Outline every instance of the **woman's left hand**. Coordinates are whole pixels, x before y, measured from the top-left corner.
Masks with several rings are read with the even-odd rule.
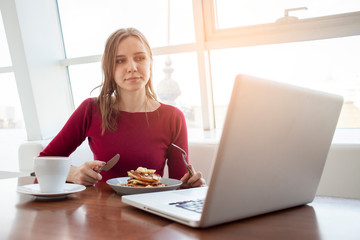
[[[188,171],[180,180],[184,183],[181,184],[180,188],[184,188],[201,187],[206,186],[206,183],[204,178],[203,177],[201,172],[196,172],[196,171],[192,165],[189,165],[192,170],[192,172],[195,174],[192,176],[191,177]]]

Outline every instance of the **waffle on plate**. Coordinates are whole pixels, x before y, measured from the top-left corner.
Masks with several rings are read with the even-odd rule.
[[[129,178],[127,184],[119,184],[123,186],[136,187],[160,187],[167,186],[167,185],[160,182],[161,178],[162,177],[154,172],[157,170],[144,168],[142,167],[138,167],[135,171],[133,170],[127,171]]]

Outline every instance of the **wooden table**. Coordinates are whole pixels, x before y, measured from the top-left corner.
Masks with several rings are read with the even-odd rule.
[[[81,192],[70,195],[66,198],[61,200],[45,201],[29,195],[20,194],[16,192],[17,186],[34,183],[34,177],[25,177],[0,180],[1,203],[0,220],[0,239],[34,239],[39,240],[44,239],[48,240],[61,239],[139,239],[143,240],[152,239],[214,239],[218,240],[229,239],[288,239],[292,240],[301,239],[347,239],[360,239],[360,200],[323,197],[317,197],[311,204],[222,225],[206,229],[193,229],[136,209],[121,202],[121,196],[116,194],[106,183],[100,183]]]

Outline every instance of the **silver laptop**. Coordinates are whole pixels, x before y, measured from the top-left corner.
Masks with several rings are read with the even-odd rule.
[[[210,179],[207,187],[132,195],[123,196],[122,201],[133,206],[169,219],[194,227],[207,227],[301,205],[311,202],[315,196],[342,106],[343,97],[335,95],[250,76],[238,75],[235,81],[220,142],[212,167]],[[203,161],[212,161],[210,158]]]

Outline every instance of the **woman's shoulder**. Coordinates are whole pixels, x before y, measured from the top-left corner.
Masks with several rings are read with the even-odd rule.
[[[92,98],[87,98],[89,99],[85,99],[75,110],[71,115],[68,121],[75,122],[92,121],[97,114],[95,113],[99,112],[95,109],[97,108],[96,99]]]
[[[159,110],[163,112],[164,113],[177,116],[184,116],[183,112],[178,108],[172,105],[169,105],[164,103],[160,103],[160,105]]]
[[[97,98],[88,98],[84,100],[83,101],[77,108],[77,111],[84,111],[89,114],[90,113],[95,111],[93,110],[98,110],[99,108],[97,102]]]
[[[82,101],[83,102],[79,105],[79,109],[81,107],[87,107],[92,106],[90,107],[97,106],[98,106],[97,102],[97,98],[93,97],[95,98],[88,98]]]
[[[97,98],[95,97],[91,97],[93,98],[87,98],[84,100],[83,101],[81,104],[91,105],[95,105],[96,104],[97,106]]]

